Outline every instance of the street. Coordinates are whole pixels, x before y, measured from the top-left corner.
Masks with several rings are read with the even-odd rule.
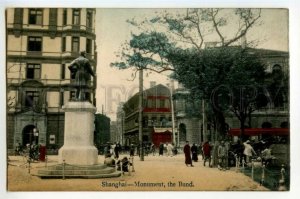
[[[134,156],[134,172],[126,173],[123,176],[115,178],[89,179],[41,179],[35,175],[37,170],[46,166],[46,162],[35,162],[31,164],[30,175],[28,167],[26,167],[26,160],[21,156],[9,156],[8,175],[8,191],[242,191],[267,191],[268,189],[255,182],[249,177],[240,172],[236,172],[235,167],[225,171],[221,171],[215,168],[204,167],[200,155],[199,157],[200,161],[194,163],[194,167],[187,167],[184,163],[184,155],[180,154],[172,157],[162,156],[145,156],[144,161],[140,161],[138,156]],[[58,163],[56,154],[48,157],[47,165],[53,165]],[[105,157],[99,154],[97,162],[103,163]],[[121,154],[121,158],[129,155]]]

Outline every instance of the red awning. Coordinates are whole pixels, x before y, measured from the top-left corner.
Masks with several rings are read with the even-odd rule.
[[[266,135],[284,136],[288,136],[290,132],[290,129],[288,128],[247,128],[246,130],[245,128],[244,134],[249,136]],[[234,136],[239,136],[241,130],[238,128],[233,128],[229,130],[228,134]]]

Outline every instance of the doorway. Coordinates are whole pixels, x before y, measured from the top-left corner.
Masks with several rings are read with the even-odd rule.
[[[36,142],[39,139],[34,136],[34,132],[35,126],[33,125],[28,125],[26,126],[25,126],[22,132],[22,145],[25,146],[27,145],[25,144],[32,144]]]

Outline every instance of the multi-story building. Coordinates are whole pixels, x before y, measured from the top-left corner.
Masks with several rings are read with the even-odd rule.
[[[155,86],[154,83],[150,89],[144,90],[143,95],[143,104],[142,117],[143,115],[142,123],[143,127],[142,134],[142,138],[143,142],[153,142],[156,146],[161,142],[172,142],[172,116],[170,91],[169,88],[160,84]],[[124,134],[124,144],[128,146],[128,145],[133,143],[138,145],[139,141],[139,124],[138,120],[139,112],[139,92],[132,97],[123,105],[123,109],[125,114],[124,125],[125,123]]]
[[[70,73],[68,69],[69,63],[79,56],[80,51],[86,51],[87,57],[90,61],[94,71],[96,72],[97,56],[95,42],[95,9],[51,8],[10,8],[6,10],[7,40],[7,131],[7,144],[8,150],[14,149],[17,143],[25,145],[34,141],[48,147],[59,147],[63,145],[64,131],[64,114],[62,108],[63,105],[75,96],[75,91],[69,86],[74,78]],[[92,78],[90,86],[86,91],[86,95],[95,106],[95,102],[96,79]]]
[[[116,141],[120,143],[122,145],[124,145],[124,131],[125,123],[124,125],[125,114],[123,108],[124,103],[122,102],[121,102],[118,107],[117,109],[116,126]]]

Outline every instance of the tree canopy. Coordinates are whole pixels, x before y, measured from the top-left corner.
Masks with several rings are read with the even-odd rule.
[[[264,66],[257,57],[252,55],[247,51],[249,44],[254,42],[252,41],[247,43],[245,36],[250,29],[259,23],[261,13],[261,9],[186,9],[186,12],[172,13],[165,11],[150,19],[146,19],[140,22],[134,20],[127,20],[130,24],[139,29],[140,34],[132,34],[131,40],[125,44],[119,56],[121,61],[110,64],[121,69],[133,68],[140,69],[147,69],[160,73],[166,71],[173,71],[172,78],[183,84],[185,88],[189,89],[191,94],[191,99],[203,99],[209,102],[210,107],[215,117],[216,128],[219,133],[224,133],[226,131],[224,113],[229,110],[235,113],[243,126],[245,121],[245,117],[258,105],[259,98],[257,86],[264,80],[265,75],[264,70]],[[231,30],[232,34],[227,34],[226,28],[231,28],[230,22],[234,17],[237,25]],[[215,42],[210,42],[213,37]]]

